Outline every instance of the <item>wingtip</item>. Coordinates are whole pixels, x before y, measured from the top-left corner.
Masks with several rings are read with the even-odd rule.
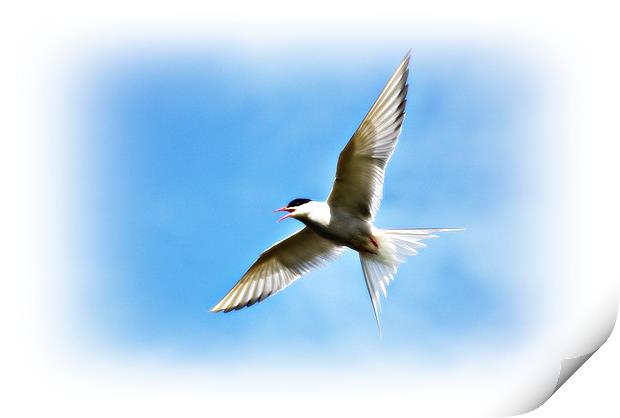
[[[411,59],[412,49],[409,49],[406,53],[402,60],[404,63],[406,60],[407,64],[408,64]]]

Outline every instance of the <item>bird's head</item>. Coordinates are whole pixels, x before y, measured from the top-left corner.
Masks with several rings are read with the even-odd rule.
[[[290,212],[279,219],[278,218],[278,222],[290,217],[294,218],[298,218],[308,214],[311,206],[307,204],[313,201],[305,198],[298,198],[293,200],[283,207],[275,210],[274,212]]]

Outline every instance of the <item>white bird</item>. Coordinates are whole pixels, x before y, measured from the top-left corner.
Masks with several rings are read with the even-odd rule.
[[[217,312],[228,312],[250,306],[284,289],[304,274],[336,258],[348,247],[358,252],[379,332],[380,293],[387,297],[386,288],[400,265],[406,257],[416,255],[418,249],[425,246],[421,241],[435,237],[434,233],[459,229],[443,228],[378,229],[372,223],[381,204],[385,168],[396,146],[405,114],[408,72],[410,53],[406,54],[363,120],[339,156],[335,178],[331,192],[326,201],[315,201],[308,199],[295,199],[276,211],[287,211],[286,215],[279,219],[294,218],[304,223],[305,227],[265,250],[237,283],[210,311]]]

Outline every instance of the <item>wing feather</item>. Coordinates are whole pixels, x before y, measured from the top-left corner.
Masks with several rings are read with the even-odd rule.
[[[373,220],[379,208],[383,190],[384,171],[397,143],[405,115],[406,97],[408,90],[407,80],[410,57],[408,52],[389,80],[364,119],[339,156],[335,180],[330,194],[327,201],[331,206],[341,208],[364,219]]]
[[[211,311],[216,312],[228,312],[250,306],[267,298],[288,286],[304,274],[313,269],[319,267],[338,256],[345,249],[321,237],[308,228],[304,228],[275,244],[262,253],[256,261],[242,277]]]

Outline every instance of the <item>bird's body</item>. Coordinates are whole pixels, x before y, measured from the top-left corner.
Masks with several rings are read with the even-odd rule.
[[[296,199],[277,211],[290,212],[279,220],[294,218],[302,222],[305,227],[267,249],[228,293],[212,310],[227,312],[252,305],[281,290],[305,273],[335,258],[348,247],[359,253],[363,271],[376,319],[379,326],[380,291],[386,296],[386,288],[396,272],[398,265],[425,245],[420,241],[435,237],[432,233],[453,230],[446,228],[419,228],[388,230],[376,228],[373,223],[381,201],[385,168],[397,143],[405,114],[409,57],[408,53],[388,82],[364,119],[341,153],[332,190],[326,201],[315,201],[308,199]]]
[[[313,201],[306,203],[308,212],[295,217],[314,232],[320,236],[342,246],[346,246],[359,252],[377,253],[377,247],[372,244],[373,238],[373,231],[375,229],[370,221],[364,220],[354,216],[349,213],[338,208],[333,208],[326,202]]]

